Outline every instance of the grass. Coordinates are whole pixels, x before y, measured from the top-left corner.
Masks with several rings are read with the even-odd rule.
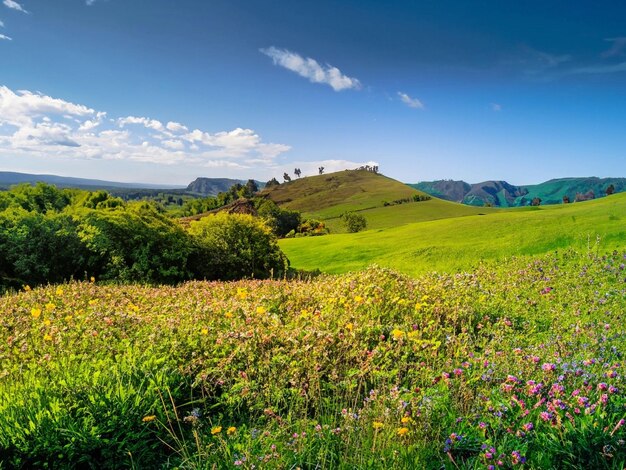
[[[235,283],[191,282],[178,287],[110,286],[84,282],[38,288],[0,297],[0,468],[242,468],[397,469],[568,468],[619,469],[626,465],[626,382],[623,372],[626,337],[623,316],[626,289],[623,251],[604,255],[569,253],[478,266],[472,273],[432,274],[408,278],[386,269],[372,268],[352,275],[326,276],[309,281],[243,281]]]
[[[341,214],[347,211],[357,211],[366,217],[369,228],[376,229],[393,227],[415,222],[471,215],[497,213],[500,209],[467,206],[435,198],[425,201],[386,205],[398,200],[427,195],[393,179],[366,171],[358,171],[354,170],[297,179],[291,182],[267,189],[262,192],[282,207],[301,211],[305,217],[309,217],[324,221],[332,233],[345,233],[346,231],[339,218]]]
[[[617,194],[606,198],[574,204],[491,212],[481,211],[486,214],[426,221],[388,228],[372,229],[355,234],[339,234],[322,237],[286,239],[279,242],[294,268],[309,270],[319,269],[329,273],[339,273],[362,269],[372,264],[394,268],[404,273],[414,275],[435,270],[451,272],[473,268],[480,260],[503,260],[512,256],[536,255],[570,247],[583,249],[596,244],[598,237],[603,249],[620,248],[626,239],[626,229],[623,220],[626,209],[626,194]],[[428,201],[387,208],[400,211],[413,206],[420,208],[432,201]]]

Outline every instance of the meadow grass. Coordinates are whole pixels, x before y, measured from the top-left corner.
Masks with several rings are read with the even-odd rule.
[[[604,250],[621,248],[626,240],[624,217],[626,213],[626,194],[618,194],[605,198],[576,204],[515,209],[488,213],[480,209],[485,214],[426,221],[382,229],[372,229],[354,234],[338,234],[321,237],[288,239],[281,240],[280,245],[295,268],[309,270],[319,269],[329,273],[339,273],[362,269],[373,263],[413,275],[434,271],[453,272],[470,269],[482,260],[502,261],[513,256],[538,255],[565,248],[587,249],[599,243]],[[427,201],[389,208],[398,211],[412,206],[419,208],[432,202]]]
[[[623,251],[602,255],[585,250],[476,266],[472,273],[428,274],[410,278],[380,267],[342,276],[324,276],[308,281],[191,282],[177,287],[115,286],[84,282],[30,289],[0,297],[0,467],[7,468],[451,468],[623,468],[626,462],[626,386],[624,379],[626,275]]]

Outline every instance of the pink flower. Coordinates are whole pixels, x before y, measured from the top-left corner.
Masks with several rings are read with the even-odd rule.
[[[556,365],[552,363],[545,363],[541,366],[543,371],[553,371],[556,369]]]

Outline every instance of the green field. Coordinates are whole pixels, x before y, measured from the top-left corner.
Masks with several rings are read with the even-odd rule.
[[[473,268],[481,260],[502,260],[515,256],[542,254],[569,247],[585,250],[598,247],[605,250],[622,248],[626,242],[626,227],[623,222],[626,212],[626,194],[617,194],[603,199],[573,204],[490,212],[480,209],[485,215],[454,217],[452,212],[447,219],[426,221],[388,228],[372,229],[355,234],[339,234],[320,237],[281,240],[280,245],[295,268],[307,270],[319,269],[324,272],[338,273],[361,269],[373,264],[389,267],[413,275],[430,271],[445,271],[450,272]],[[428,201],[380,209],[379,218],[388,210],[400,211],[423,207],[432,201]]]
[[[393,204],[393,201],[427,195],[400,182],[384,176],[366,171],[353,170],[303,178],[264,190],[261,194],[265,195],[284,208],[301,211],[304,217],[310,217],[324,221],[332,233],[346,233],[339,217],[343,213],[349,211],[357,211],[367,218],[368,228],[373,229],[387,228],[416,222],[471,215],[495,213],[503,209],[475,207],[450,202],[436,198],[425,201]]]

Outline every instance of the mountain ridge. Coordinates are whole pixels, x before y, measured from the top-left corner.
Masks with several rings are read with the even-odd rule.
[[[607,188],[612,184],[615,193],[626,191],[626,178],[572,177],[556,178],[538,184],[520,186],[512,185],[505,181],[488,180],[479,183],[471,184],[461,180],[446,180],[426,181],[407,185],[433,196],[450,201],[476,206],[512,207],[527,206],[532,204],[534,200],[539,200],[542,205],[563,203],[565,198],[570,202],[592,199],[605,196]]]

